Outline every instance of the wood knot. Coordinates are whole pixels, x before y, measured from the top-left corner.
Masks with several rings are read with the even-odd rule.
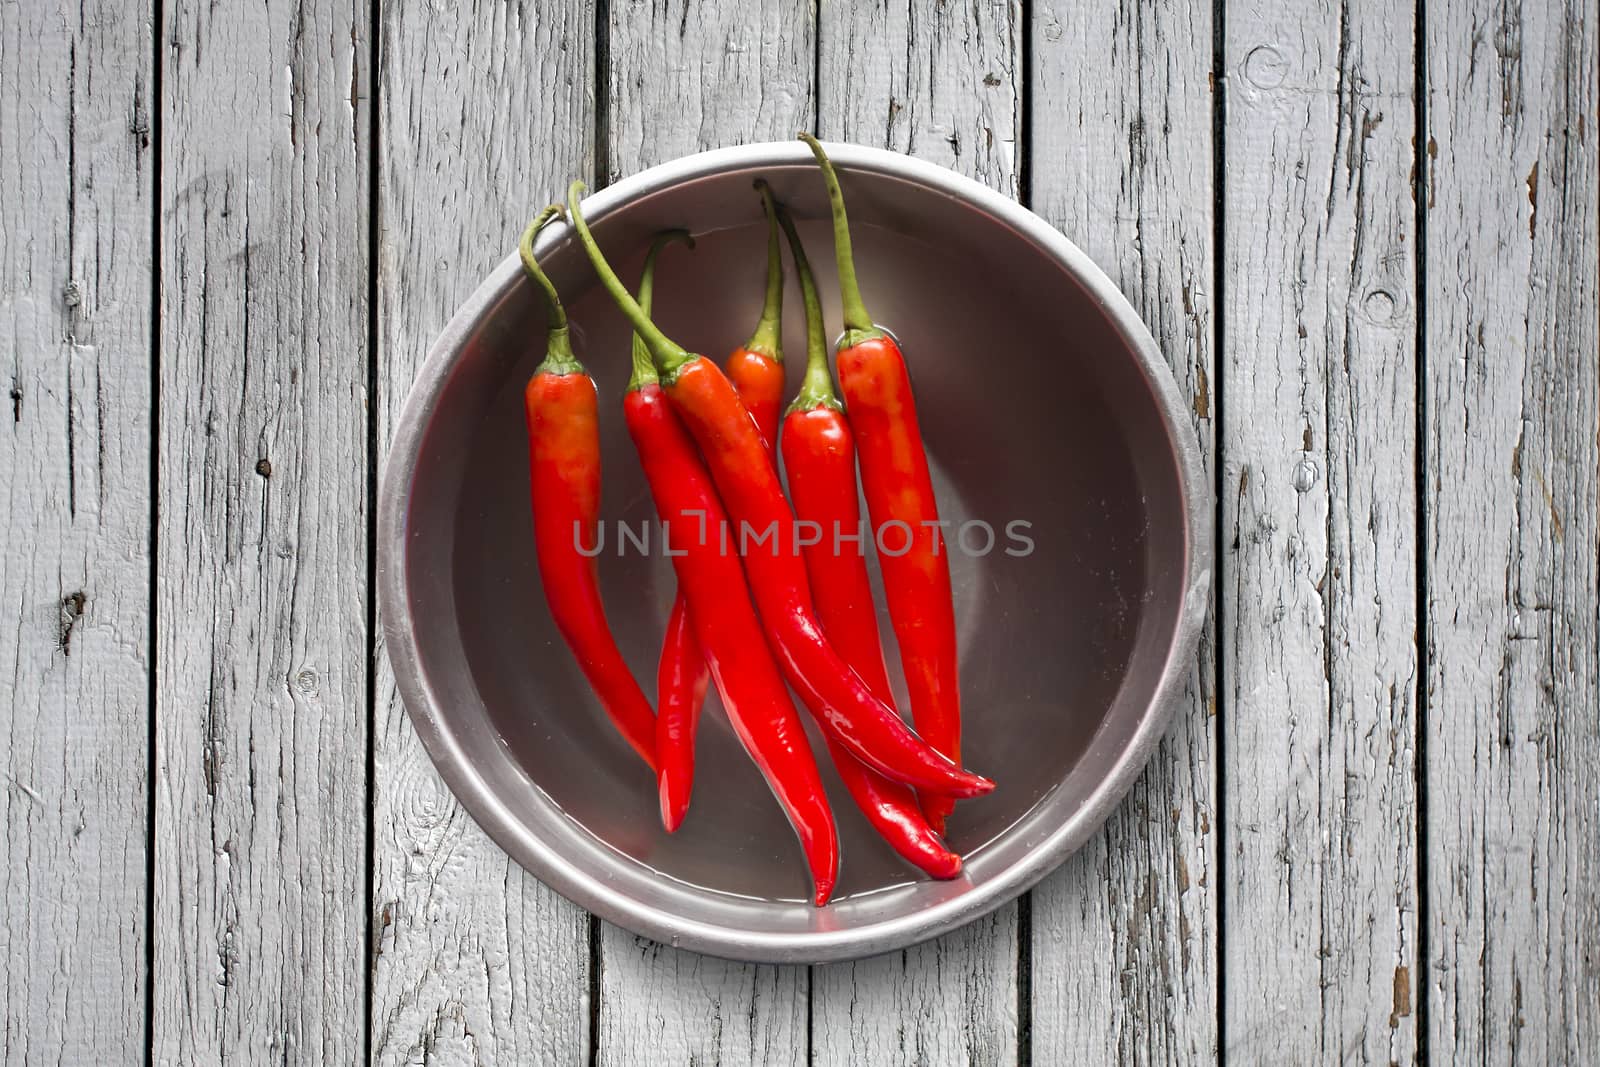
[[[81,590],[72,593],[62,599],[60,610],[60,630],[58,644],[64,655],[70,657],[72,636],[78,622],[85,613],[87,601],[86,594]]]
[[[1260,45],[1251,50],[1246,56],[1243,65],[1243,75],[1250,84],[1259,89],[1268,90],[1276,88],[1285,80],[1288,64],[1284,56],[1275,48],[1269,45]]]

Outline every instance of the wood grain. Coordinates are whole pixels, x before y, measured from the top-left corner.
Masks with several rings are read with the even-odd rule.
[[[946,166],[1015,197],[1020,189],[1022,101],[1026,88],[1021,56],[1022,10],[1018,2],[948,3],[920,0],[912,3],[823,4],[819,30],[819,136],[892,149]],[[855,963],[816,968],[813,989],[813,1062],[819,1064],[1015,1064],[1019,1053],[1017,905],[1008,905],[974,926],[909,950]]]
[[[0,378],[6,393],[0,421],[0,598],[8,617],[0,630],[0,683],[6,709],[0,739],[0,895],[6,918],[0,925],[2,1062],[125,1063],[145,1057],[146,965],[151,375],[152,52],[148,5],[58,1],[0,5],[0,167],[7,188],[0,213]]]
[[[804,0],[763,0],[735,5],[681,0],[617,0],[610,5],[606,156],[611,180],[683,155],[732,144],[787,139],[812,125],[815,21],[812,5]],[[807,968],[751,966],[705,957],[640,939],[607,923],[600,923],[600,994],[596,1055],[598,1064],[631,1065],[644,1062],[730,1064],[807,1062]]]
[[[0,377],[12,422],[0,432],[0,605],[6,725],[0,732],[5,1062],[356,1062],[405,1063],[1193,1063],[1213,1060],[1580,1064],[1600,1045],[1600,649],[1600,12],[1594,1],[1427,0],[1422,14],[1369,0],[1244,4],[957,0],[878,2],[623,0],[517,4],[381,4],[383,70],[373,72],[368,4],[0,3]],[[466,817],[430,768],[367,627],[368,402],[382,449],[426,345],[532,212],[576,173],[605,181],[702,148],[790,136],[799,128],[932,159],[1031,203],[1106,269],[1145,316],[1174,370],[1211,463],[1221,458],[1220,637],[1208,626],[1174,729],[1109,827],[1032,894],[1027,929],[1013,907],[912,952],[816,969],[742,966],[668,948],[594,921],[520,871]],[[1225,93],[1223,188],[1212,171],[1214,93]],[[1416,55],[1423,56],[1422,139],[1414,144]],[[1209,81],[1218,18],[1224,63]],[[373,83],[381,143],[369,145]],[[379,336],[368,334],[375,271]],[[378,395],[365,395],[374,342]]]
[[[923,946],[862,961],[814,968],[813,1064],[957,1064],[994,1065],[1018,1063],[1017,907],[1013,904]]]
[[[1225,403],[1223,419],[1223,666],[1226,840],[1225,1021],[1229,1056],[1285,1062],[1409,1062],[1416,1047],[1416,678],[1415,210],[1411,195],[1414,66],[1411,12],[1383,3],[1307,1],[1269,7],[1240,3],[1226,9],[1226,111],[1225,264]]]
[[[384,5],[380,79],[378,442],[385,451],[417,367],[457,306],[513,245],[529,217],[546,202],[563,196],[567,179],[593,174],[594,13],[588,4],[575,1],[536,5]],[[377,704],[375,748],[372,1050],[378,1064],[583,1063],[588,1040],[589,918],[516,865],[473,823],[440,780],[406,716],[385,655],[375,660]]]
[[[1521,1064],[1590,1062],[1600,1044],[1600,840],[1600,680],[1597,676],[1597,398],[1597,281],[1600,179],[1597,63],[1599,14],[1592,3],[1505,5],[1456,0],[1426,6],[1426,540],[1428,672],[1426,751],[1429,1043],[1439,1062]]]
[[[740,965],[637,937],[609,924],[602,924],[599,982],[599,1026],[595,1062],[603,1064],[739,1064],[799,1067],[807,1063],[807,971],[805,967]]]
[[[1209,3],[1128,1],[1098,10],[1050,2],[1034,7],[1031,142],[1033,206],[1105,268],[1150,326],[1186,399],[1211,474],[1216,413],[1213,187],[1212,9]],[[1218,898],[1215,792],[1215,618],[1209,619],[1171,728],[1130,796],[1098,836],[1032,893],[1032,1053],[1034,1063],[1201,1063],[1217,1054]]]
[[[368,158],[366,6],[325,3],[237,6],[177,0],[164,6],[161,226],[162,258],[157,615],[156,851],[153,1058],[156,1063],[354,1062],[363,1055],[368,722],[366,634]]]
[[[819,39],[819,121],[822,137],[891,149],[947,167],[1013,197],[1019,196],[1023,137],[1021,103],[1028,79],[1021,58],[1022,5],[1016,0],[976,0],[954,4],[943,0],[871,0],[865,3],[823,3]]]
[[[816,16],[811,0],[749,0],[726,4],[713,0],[614,0],[609,4],[606,157],[609,161],[607,183],[679,156],[710,148],[792,138],[797,130],[810,128],[813,120]]]

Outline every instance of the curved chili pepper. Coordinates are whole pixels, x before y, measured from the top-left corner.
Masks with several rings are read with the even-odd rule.
[[[681,824],[691,800],[698,720],[710,678],[709,667],[694,632],[681,586],[675,597],[658,662],[657,687],[656,748],[659,802],[664,828],[673,833]],[[652,301],[654,266],[660,252],[669,242],[682,241],[693,247],[693,238],[684,230],[671,230],[658,235],[646,255],[639,287],[638,303],[648,310]],[[632,376],[629,383],[629,393],[657,380],[650,355],[636,335],[632,341]]]
[[[757,179],[769,225],[768,290],[762,319],[752,340],[729,356],[727,374],[762,435],[770,454],[775,454],[779,436],[778,414],[784,383],[780,332],[782,271],[774,223],[782,220],[805,292],[809,354],[807,384],[816,381],[818,359],[837,428],[843,435],[843,448],[829,447],[839,440],[822,427],[811,430],[822,410],[807,411],[804,430],[784,421],[784,448],[797,519],[816,522],[819,529],[856,531],[859,527],[854,452],[829,376],[820,306],[800,241],[786,212],[774,201],[767,181]],[[958,877],[963,863],[928,826],[911,788],[874,772],[829,735],[824,742],[849,793],[877,831],[900,854],[936,879]],[[823,556],[830,563],[847,557],[829,553],[821,543],[803,549],[819,615],[827,636],[877,697],[892,705],[864,560],[859,551],[854,557],[860,580],[843,565],[835,575],[813,566],[813,556]],[[788,460],[791,438],[804,436],[809,443],[797,446],[815,461]],[[869,636],[850,631],[864,621]],[[865,607],[864,614],[849,609],[851,600]],[[640,307],[648,314],[649,306],[641,289]],[[808,483],[804,491],[794,482],[797,476]],[[867,669],[851,653],[859,649]],[[848,494],[848,508],[837,494]],[[771,347],[758,348],[758,338]]]
[[[659,777],[663,822],[669,832],[675,831],[687,810],[693,783],[693,749],[700,710],[709,677],[709,667],[694,637],[681,590],[675,599],[669,618],[658,668],[658,756],[662,764]],[[750,340],[729,355],[727,373],[770,447],[775,440],[777,416],[785,380],[781,361],[782,269],[772,220],[769,214],[768,270],[762,315]],[[648,255],[638,301],[646,315],[650,314],[649,283],[654,247]],[[641,359],[648,364],[650,357],[642,339],[635,333],[633,343],[636,373]]]
[[[709,676],[707,664],[694,639],[681,591],[672,606],[658,667],[658,756],[661,760],[660,782],[663,822],[670,833],[680,825],[689,803],[693,774],[693,747],[700,709]],[[727,373],[771,451],[776,447],[778,418],[784,385],[781,344],[783,274],[771,195],[764,180],[757,180],[768,219],[768,260],[765,296],[761,317],[749,340],[728,356]],[[633,339],[635,360],[650,358],[642,340],[636,334]],[[648,316],[650,306],[645,282],[641,281],[639,304]],[[647,256],[645,272],[648,278],[655,248]]]
[[[676,595],[668,621],[658,664],[656,736],[658,791],[663,827],[673,833],[681,824],[689,806],[693,785],[695,750],[699,716],[710,680],[710,670],[694,632],[681,588]]]
[[[531,223],[518,245],[523,267],[545,297],[550,317],[546,355],[527,384],[524,399],[529,443],[531,496],[536,551],[543,589],[555,623],[615,726],[650,768],[655,769],[655,718],[648,701],[625,662],[608,625],[599,591],[595,559],[582,552],[580,547],[597,543],[601,469],[596,388],[572,350],[566,314],[554,285],[541,270],[533,254],[533,241],[545,225],[563,211],[561,205],[550,205]]]
[[[820,907],[830,899],[839,866],[837,832],[820,774],[801,722],[762,633],[738,557],[722,550],[717,538],[702,536],[702,530],[721,529],[727,518],[709,473],[659,383],[647,353],[642,364],[635,353],[633,377],[624,401],[627,424],[639,454],[669,544],[676,547],[673,562],[698,640],[718,685],[728,717],[745,748],[763,774],[798,835],[812,875],[815,904]]]
[[[921,740],[892,709],[879,700],[828,643],[815,616],[803,564],[795,550],[794,518],[760,434],[731,385],[716,364],[673,343],[646,317],[600,253],[577,205],[586,185],[576,180],[569,189],[568,203],[572,221],[602,283],[648,346],[669,399],[700,448],[726,510],[741,528],[730,536],[742,551],[747,535],[764,540],[752,551],[743,552],[744,564],[764,629],[786,675],[825,730],[880,772],[924,789],[965,797],[991,792],[994,783],[962,769]]]
[[[796,517],[823,532],[823,540],[804,547],[804,557],[819,619],[829,639],[876,696],[892,706],[892,694],[882,649],[865,558],[858,543],[855,551],[841,551],[842,546],[829,542],[835,530],[857,531],[860,525],[855,454],[850,426],[835,392],[829,367],[820,302],[802,243],[787,212],[779,207],[779,217],[788,239],[804,297],[808,355],[804,381],[782,424],[781,451]],[[846,787],[871,824],[899,854],[935,878],[950,879],[960,874],[963,861],[946,847],[926,821],[913,790],[873,771],[830,738],[829,750]]]
[[[781,342],[782,300],[784,279],[775,207],[770,188],[764,179],[758,179],[754,184],[761,195],[768,226],[767,268],[765,298],[760,319],[751,337],[728,357],[726,373],[745,404],[770,449],[775,449],[778,438],[778,424],[785,381]]]
[[[821,144],[812,135],[801,133],[821,167],[830,202],[845,329],[836,354],[840,386],[856,437],[861,480],[874,530],[903,523],[910,532],[908,550],[899,555],[878,554],[886,596],[907,682],[913,720],[919,733],[939,751],[960,761],[960,700],[956,628],[948,560],[927,458],[922,443],[912,388],[903,354],[894,339],[876,326],[864,307],[856,277],[844,200],[836,173]],[[941,833],[954,804],[946,797],[924,796],[922,804],[931,825]]]

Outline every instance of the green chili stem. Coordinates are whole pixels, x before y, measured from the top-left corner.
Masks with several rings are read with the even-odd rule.
[[[855,270],[850,232],[843,195],[832,163],[820,142],[808,133],[802,132],[797,136],[810,147],[821,168],[828,194],[833,223],[835,256],[837,264],[846,337],[852,344],[882,334],[877,329],[862,300]]]
[[[569,188],[568,205],[570,219],[577,231],[581,243],[603,285],[646,346],[658,370],[670,378],[683,366],[697,357],[667,337],[644,312],[617,276],[599,249],[581,212],[579,202],[587,187],[583,180],[575,180]]]
[[[784,281],[780,243],[776,218],[776,206],[769,186],[765,179],[757,179],[754,185],[761,195],[768,228],[766,288],[762,313],[755,329],[744,346],[746,350],[762,354],[777,362],[782,362],[782,306]]]
[[[565,327],[568,322],[557,290],[538,264],[533,252],[533,246],[538,235],[547,224],[565,212],[561,204],[551,204],[542,210],[523,233],[518,249],[524,270],[543,291],[550,314],[552,328]]]
[[[777,216],[787,237],[802,291],[805,311],[807,348],[807,362],[801,388],[788,410],[792,412],[828,407],[838,411],[842,408],[835,391],[829,364],[822,311],[815,282],[804,249],[789,212],[781,204],[777,209]]]
[[[655,265],[657,257],[666,245],[680,241],[693,250],[695,241],[686,229],[672,229],[657,234],[645,258],[638,290],[637,302],[646,316],[651,313]],[[646,385],[655,383],[658,379],[650,353],[644,342],[636,332],[632,338],[632,373],[627,391],[634,391]]]
[[[557,289],[539,265],[533,253],[533,246],[538,235],[549,222],[563,214],[563,205],[551,204],[541,211],[525,230],[518,246],[519,255],[525,272],[540,289],[545,299],[549,315],[546,356],[535,372],[562,374],[583,372],[583,367],[572,350],[567,317]]]

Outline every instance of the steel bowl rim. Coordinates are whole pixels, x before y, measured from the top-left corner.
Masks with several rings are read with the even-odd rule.
[[[1092,295],[1136,358],[1172,448],[1185,512],[1184,597],[1155,691],[1118,758],[1085,800],[1018,861],[981,885],[932,906],[849,930],[760,933],[692,920],[638,901],[586,873],[517,819],[478,773],[447,722],[424,671],[410,614],[405,562],[406,507],[424,436],[452,370],[481,319],[519,281],[520,265],[515,252],[501,262],[452,316],[419,369],[398,419],[378,490],[376,578],[385,647],[399,694],[432,762],[456,798],[508,855],[564,897],[611,922],[656,940],[733,960],[775,963],[820,963],[859,958],[906,947],[956,929],[1022,894],[1082,846],[1122,802],[1166,730],[1182,692],[1209,602],[1213,546],[1200,445],[1171,372],[1146,325],[1114,282],[1075,244],[1032,211],[979,183],[934,164],[880,149],[828,141],[827,150],[841,172],[866,171],[913,182],[967,203],[1007,226],[1065,269]],[[585,216],[595,223],[631,202],[680,183],[729,171],[811,164],[809,148],[792,140],[711,150],[650,168],[585,198]],[[537,244],[543,254],[571,239],[573,230],[565,223],[547,227]]]

